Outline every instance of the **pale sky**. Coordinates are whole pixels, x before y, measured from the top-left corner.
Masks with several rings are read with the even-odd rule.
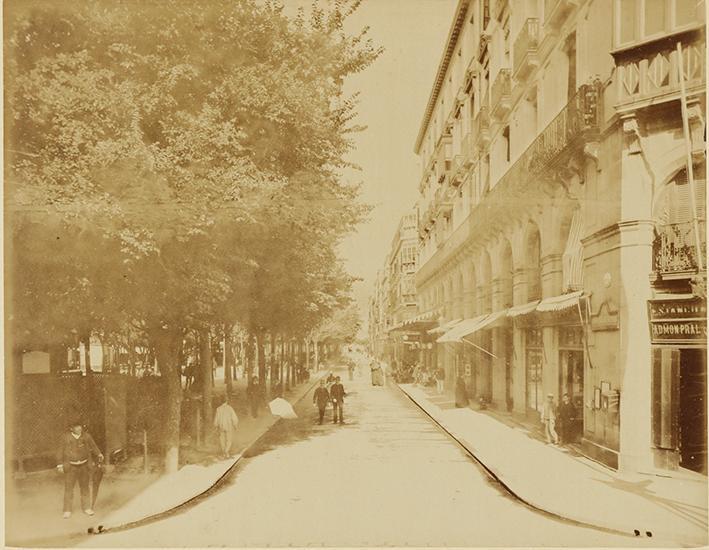
[[[350,78],[345,89],[349,91],[361,91],[358,122],[369,128],[355,137],[357,146],[350,159],[362,167],[362,171],[352,176],[364,183],[362,200],[375,206],[369,220],[361,225],[358,232],[343,243],[342,253],[351,274],[365,279],[355,286],[355,296],[366,325],[369,297],[372,293],[377,271],[382,267],[399,220],[415,203],[421,173],[417,157],[413,152],[414,144],[452,19],[456,0],[366,0],[349,22],[352,28],[370,26],[369,36],[386,50],[379,59],[365,71]]]

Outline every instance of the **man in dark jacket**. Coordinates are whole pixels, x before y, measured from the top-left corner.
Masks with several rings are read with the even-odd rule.
[[[327,389],[325,384],[325,380],[321,380],[319,387],[315,391],[313,397],[313,403],[317,406],[319,414],[319,424],[322,424],[325,412],[327,405],[330,400],[330,395]]]
[[[574,434],[574,423],[576,416],[576,410],[573,404],[570,400],[568,394],[564,394],[558,409],[558,430],[560,442],[562,444],[568,444],[573,440]]]
[[[343,425],[343,406],[345,393],[344,388],[340,381],[340,377],[336,376],[335,382],[330,389],[330,396],[333,406],[333,423],[337,423],[339,417],[339,423]]]
[[[57,468],[59,472],[64,474],[65,479],[64,500],[64,519],[70,518],[72,511],[74,486],[78,480],[80,489],[82,508],[87,515],[94,515],[91,505],[89,491],[90,463],[92,455],[98,458],[99,462],[103,461],[103,455],[89,433],[84,431],[80,421],[76,420],[71,423],[67,432],[62,436]]]
[[[264,398],[263,389],[259,383],[258,377],[253,376],[251,384],[248,385],[246,390],[247,400],[250,406],[252,417],[257,418],[258,414],[258,410]]]

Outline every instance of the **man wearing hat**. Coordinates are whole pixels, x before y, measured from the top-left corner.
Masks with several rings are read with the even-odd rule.
[[[80,489],[82,508],[87,515],[94,515],[91,505],[89,491],[90,463],[93,454],[101,463],[104,457],[90,434],[83,431],[83,427],[80,421],[77,419],[70,422],[68,431],[63,434],[61,441],[61,448],[57,468],[59,472],[64,474],[65,481],[63,517],[68,520],[72,512],[74,487],[78,479]]]
[[[556,408],[554,402],[554,397],[552,393],[549,393],[543,407],[541,414],[541,420],[544,426],[545,435],[547,439],[547,443],[551,443],[558,444],[559,440],[555,427],[556,419]]]

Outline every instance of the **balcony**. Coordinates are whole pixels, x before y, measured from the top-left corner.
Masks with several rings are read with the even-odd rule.
[[[515,41],[513,53],[514,78],[519,81],[525,79],[538,65],[538,59],[537,52],[539,32],[539,22],[537,18],[528,18],[524,24],[518,36]]]
[[[485,101],[476,116],[473,123],[473,132],[474,146],[480,151],[484,151],[490,143],[490,124],[488,108]]]
[[[474,134],[469,132],[465,136],[462,141],[461,149],[462,163],[465,169],[469,169],[473,166],[475,161],[474,156]]]
[[[692,222],[670,224],[659,226],[653,245],[653,271],[661,275],[673,277],[691,276],[698,271],[706,269],[706,220],[699,220],[700,241],[703,258],[701,267],[698,260],[693,226]]]
[[[682,58],[685,86],[688,96],[703,94],[706,80],[705,39],[701,31],[690,31],[675,36],[675,40],[664,40],[622,51],[614,52],[618,71],[617,84],[618,107],[619,111],[638,108],[678,99],[680,94],[679,79],[679,56],[677,50],[677,40],[682,42]]]
[[[500,122],[509,112],[511,108],[511,73],[510,69],[501,69],[496,77],[492,87],[491,96],[490,108],[492,116]]]
[[[459,186],[465,178],[466,169],[464,164],[462,155],[454,155],[452,162],[452,167],[451,171],[450,184],[455,187]]]
[[[437,189],[435,194],[434,201],[434,208],[435,218],[437,218],[441,215],[447,214],[451,212],[453,208],[453,202],[449,197],[447,191],[446,186],[442,186]]]
[[[583,150],[585,144],[599,139],[601,116],[600,108],[602,84],[599,80],[591,84],[582,85],[577,93],[564,108],[536,138],[501,178],[496,187],[512,186],[527,182],[532,175],[555,171],[568,165],[571,157]]]
[[[544,0],[544,14],[545,18],[544,23],[546,27],[553,29],[559,29],[563,24],[572,11],[577,5],[577,0]]]

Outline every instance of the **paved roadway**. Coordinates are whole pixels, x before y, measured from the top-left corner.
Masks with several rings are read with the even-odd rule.
[[[80,545],[94,547],[314,546],[633,546],[653,544],[652,539],[637,539],[586,528],[558,520],[529,509],[505,493],[495,482],[395,387],[372,387],[364,375],[350,383],[342,372],[347,392],[345,425],[318,425],[310,394],[297,407],[300,419],[280,422],[248,456],[224,487],[195,505],[165,519],[133,529],[89,537]]]

